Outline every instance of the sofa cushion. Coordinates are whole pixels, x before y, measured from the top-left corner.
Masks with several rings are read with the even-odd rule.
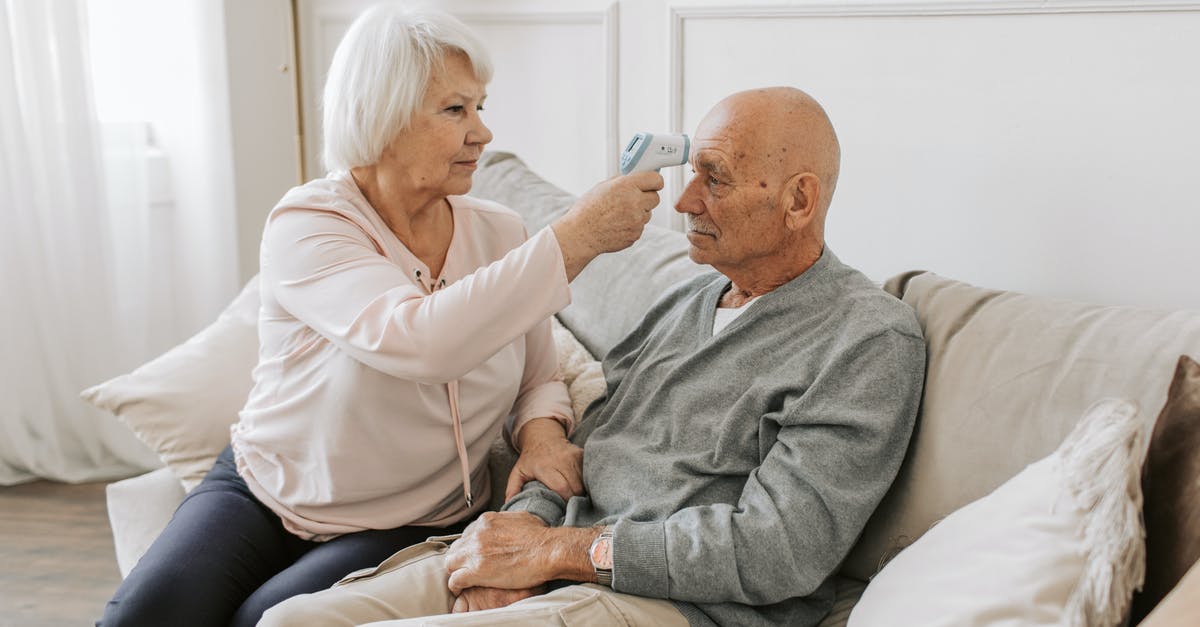
[[[850,626],[909,625],[955,627],[965,625],[1083,625],[1109,627],[1122,624],[1134,588],[1141,582],[1144,571],[1141,508],[1140,474],[1146,431],[1133,402],[1112,399],[1095,404],[1055,453],[1029,466],[988,495],[952,513],[885,566],[868,587],[851,615]]]
[[[171,519],[175,510],[184,498],[185,493],[176,475],[168,468],[162,468],[141,475],[106,485],[106,500],[109,519],[112,530],[118,567],[122,578],[126,577]]]
[[[1178,627],[1194,625],[1196,616],[1200,616],[1200,562],[1196,562],[1185,576],[1154,609],[1144,622],[1139,623],[1139,627]]]
[[[197,485],[212,466],[221,450],[230,442],[229,426],[236,421],[252,386],[251,372],[257,361],[258,276],[250,280],[239,294],[210,325],[186,341],[131,372],[84,390],[81,396],[90,403],[114,414],[160,457],[188,490]]]
[[[648,224],[641,238],[632,246],[620,252],[601,255],[589,264],[571,284],[572,303],[558,314],[559,319],[594,356],[601,357],[639,322],[652,303],[672,285],[710,269],[693,263],[687,256],[688,243],[684,234]],[[520,159],[509,153],[491,152],[481,156],[479,170],[475,175],[471,195],[499,202],[521,214],[531,233],[541,229],[567,210],[576,199],[531,171]]]
[[[1128,397],[1141,407],[1148,422],[1164,400],[1177,355],[1200,353],[1200,312],[1157,310],[1081,303],[980,288],[930,273],[906,273],[887,281],[887,288],[914,308],[927,341],[927,375],[920,415],[901,471],[842,569],[847,575],[868,580],[892,554],[921,536],[934,522],[986,494],[1058,445],[1091,402],[1101,397]]]
[[[1156,421],[1142,478],[1145,497],[1144,512],[1147,530],[1147,575],[1144,590],[1135,596],[1132,617],[1135,624],[1145,618],[1200,558],[1200,364],[1186,356],[1181,356],[1169,388],[1167,401]]]

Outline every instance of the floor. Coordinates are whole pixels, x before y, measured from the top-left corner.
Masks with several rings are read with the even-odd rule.
[[[0,487],[0,627],[78,627],[92,624],[120,581],[106,511],[103,483],[73,485],[39,481],[12,487]]]

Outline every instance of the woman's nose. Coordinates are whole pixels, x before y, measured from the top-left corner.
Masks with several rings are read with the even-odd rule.
[[[476,122],[475,127],[472,131],[473,136],[468,137],[468,142],[486,145],[492,141],[493,135],[491,131],[482,120],[482,118],[477,113],[475,118]]]

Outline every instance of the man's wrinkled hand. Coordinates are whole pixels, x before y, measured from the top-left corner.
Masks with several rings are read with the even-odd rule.
[[[488,587],[514,590],[533,588],[541,585],[551,578],[547,574],[553,569],[551,549],[547,544],[547,527],[541,519],[526,512],[485,512],[465,529],[461,537],[452,543],[446,554],[446,566],[449,573],[448,587],[457,597],[464,590],[475,587]]]
[[[534,588],[514,590],[484,587],[474,587],[465,589],[457,596],[452,609],[452,613],[479,611],[506,607],[517,602],[546,592],[545,586],[539,586]]]

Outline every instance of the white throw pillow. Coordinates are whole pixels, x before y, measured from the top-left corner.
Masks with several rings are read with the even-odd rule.
[[[257,320],[259,305],[258,277],[253,277],[213,323],[183,343],[131,372],[85,390],[80,395],[90,403],[115,415],[133,430],[137,437],[155,451],[189,491],[201,481],[229,441],[229,427],[236,421],[252,386],[251,373],[257,362]]]
[[[1074,625],[1103,626],[1122,624],[1135,587],[1141,586],[1144,574],[1144,533],[1141,520],[1140,468],[1145,454],[1146,424],[1131,401],[1107,399],[1092,406],[1055,452],[1032,464],[990,494],[950,514],[892,560],[872,580],[850,616],[848,627]]]

